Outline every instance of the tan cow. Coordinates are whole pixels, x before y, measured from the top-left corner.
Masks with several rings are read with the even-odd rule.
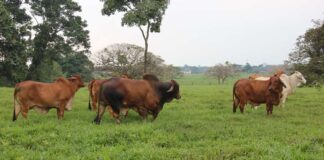
[[[46,83],[31,81],[26,81],[16,84],[14,94],[14,104],[13,121],[16,120],[20,112],[22,112],[22,116],[27,119],[28,110],[34,108],[34,107],[44,113],[46,113],[52,108],[57,108],[57,115],[58,119],[62,119],[64,115],[64,110],[71,110],[72,105],[68,105],[72,100],[74,95],[78,90],[80,88],[85,86],[79,75],[77,75],[66,79],[62,77],[58,78],[55,82],[51,83]]]

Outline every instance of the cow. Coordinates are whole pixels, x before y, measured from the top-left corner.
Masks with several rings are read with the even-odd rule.
[[[287,87],[283,89],[282,93],[282,97],[280,102],[280,106],[284,107],[285,105],[286,100],[288,96],[295,92],[296,88],[301,85],[306,83],[307,82],[303,75],[298,71],[294,71],[293,74],[292,74],[289,76],[285,74],[282,74],[280,77],[281,80]]]
[[[112,78],[103,82],[99,95],[99,107],[97,115],[95,119],[94,118],[94,123],[99,124],[104,113],[105,109],[108,105],[111,106],[113,112],[113,116],[118,124],[120,123],[119,115],[120,109],[125,108],[131,108],[138,112],[142,118],[147,118],[148,113],[152,114],[154,121],[159,113],[163,108],[164,104],[170,102],[174,99],[181,99],[179,85],[174,79],[169,82],[160,82],[158,78],[154,75],[148,74],[144,75],[142,80],[134,80],[122,78]]]
[[[106,80],[100,79],[96,79],[89,82],[91,83],[88,84],[89,96],[88,109],[91,110],[92,108],[92,110],[97,112],[98,108],[97,110],[98,96],[101,84]],[[126,108],[124,109],[122,109],[122,114],[123,112],[124,117],[127,117],[128,113],[128,109]],[[127,78],[127,80],[130,76],[126,74],[124,74],[119,77],[123,78]],[[112,110],[109,106],[108,110],[111,115],[112,115]]]
[[[280,76],[281,81],[286,85],[286,89],[285,87],[282,92],[282,97],[280,101],[280,107],[284,107],[285,105],[286,100],[288,96],[295,92],[296,88],[302,84],[306,84],[306,80],[302,74],[298,71],[295,71],[289,76],[283,73],[279,74],[277,73],[276,75]],[[254,79],[256,80],[264,81],[270,79],[270,77],[269,77],[261,76],[263,77],[258,77]]]
[[[101,85],[105,80],[101,79],[97,79],[90,81],[90,83],[88,84],[89,96],[88,109],[90,110],[92,109],[93,111],[97,111],[97,102],[99,90]]]
[[[266,103],[267,108],[266,106],[267,115],[271,115],[273,110],[273,105],[278,105],[280,102],[280,98],[282,94],[283,87],[286,87],[284,83],[281,81],[279,77],[275,75],[275,76],[270,77],[270,79],[266,81],[262,81],[246,79],[241,79],[237,81],[236,82],[233,87],[233,111],[235,114],[238,105],[242,114],[244,111],[244,106],[248,103],[249,103],[254,106],[262,103]]]
[[[16,84],[14,92],[14,102],[13,121],[17,120],[19,113],[22,112],[22,116],[27,120],[27,114],[29,109],[35,108],[43,113],[47,113],[51,108],[57,108],[57,115],[58,119],[62,119],[64,115],[64,110],[71,110],[72,105],[70,105],[74,95],[78,90],[80,88],[85,86],[80,76],[76,75],[66,79],[62,77],[59,78],[52,83],[45,83],[33,81],[26,81]]]

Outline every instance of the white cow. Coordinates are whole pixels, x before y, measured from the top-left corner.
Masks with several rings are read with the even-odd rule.
[[[306,79],[304,77],[299,71],[295,71],[294,73],[289,76],[285,74],[281,74],[280,77],[281,81],[286,85],[286,88],[283,88],[282,95],[280,102],[280,106],[283,107],[284,107],[286,100],[288,96],[295,92],[296,88],[302,84],[304,84],[306,83]],[[254,79],[256,80],[265,81],[270,79],[270,77],[266,77],[262,76],[263,77],[258,77]],[[257,106],[254,107],[257,109]]]
[[[281,101],[279,105],[284,107],[286,100],[288,96],[295,92],[296,88],[302,84],[304,84],[306,83],[306,79],[304,77],[299,71],[295,71],[292,75],[288,76],[289,75],[283,74],[279,77],[286,86],[286,88],[283,88]]]

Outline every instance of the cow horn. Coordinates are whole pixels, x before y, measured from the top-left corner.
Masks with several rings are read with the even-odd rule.
[[[168,93],[173,91],[174,87],[173,83],[168,91],[167,90]]]

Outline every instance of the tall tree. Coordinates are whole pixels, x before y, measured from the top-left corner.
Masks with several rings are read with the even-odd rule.
[[[147,63],[148,45],[148,41],[150,32],[160,32],[160,28],[162,21],[162,17],[165,13],[165,9],[166,10],[170,0],[100,0],[105,2],[102,10],[102,14],[110,16],[117,12],[121,12],[125,13],[122,19],[122,26],[126,25],[131,27],[133,26],[137,26],[141,32],[143,38],[145,43],[144,52],[144,73],[148,72],[147,71]],[[142,28],[146,27],[146,29]]]
[[[8,85],[18,82],[24,79],[26,75],[28,67],[27,66],[27,52],[28,38],[30,35],[30,17],[26,14],[25,9],[21,8],[22,2],[21,0],[0,0],[0,77],[0,81],[4,82]]]
[[[80,54],[85,54],[89,53],[90,44],[89,41],[89,31],[85,30],[86,25],[87,27],[86,21],[82,20],[81,16],[76,15],[77,12],[81,12],[81,7],[73,0],[29,0],[29,4],[31,7],[31,13],[37,24],[33,28],[36,33],[33,42],[33,47],[32,58],[27,79],[41,80],[41,70],[40,66],[45,65],[41,63],[45,63],[49,67],[55,67],[53,62],[61,62],[67,57],[71,55]],[[63,67],[63,73],[69,73],[71,68],[66,68],[66,71]],[[86,63],[86,61],[80,61]]]
[[[315,25],[314,27],[307,30],[304,35],[301,36],[297,39],[296,46],[292,53],[289,54],[289,58],[288,63],[293,64],[293,69],[301,71],[304,74],[308,81],[306,82],[311,83],[317,82],[322,83],[324,83],[324,27],[324,20],[320,21],[314,21]]]

